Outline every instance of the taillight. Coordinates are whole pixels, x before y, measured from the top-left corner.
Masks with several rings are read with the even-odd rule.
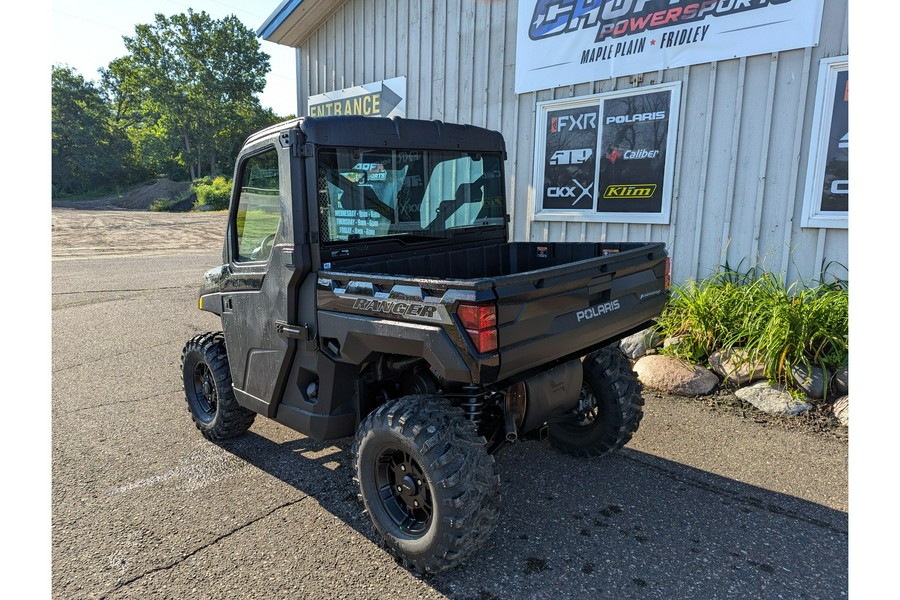
[[[457,310],[457,314],[470,339],[479,353],[487,353],[496,351],[498,347],[497,334],[497,321],[496,306],[492,304],[474,304],[460,303]]]
[[[667,290],[670,286],[671,280],[671,258],[667,257],[665,261],[665,287]]]

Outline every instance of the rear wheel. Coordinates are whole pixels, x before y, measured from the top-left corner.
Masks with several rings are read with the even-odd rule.
[[[477,435],[474,426],[466,420],[461,409],[453,407],[440,396],[417,395],[404,397],[378,408],[360,424],[353,448],[354,463],[361,499],[385,547],[406,566],[424,573],[440,572],[455,566],[474,553],[493,530],[499,518],[499,479],[494,470],[494,459],[486,451],[484,438]]]
[[[549,437],[552,444],[565,453],[580,456],[599,456],[623,447],[637,430],[643,415],[643,399],[640,393],[640,384],[630,362],[617,348],[607,347],[587,356],[583,361],[584,377],[578,405],[571,413],[568,420],[551,422],[549,426]]]
[[[255,413],[240,406],[235,399],[225,345],[224,335],[220,332],[202,334],[194,337],[185,346],[182,353],[182,373],[184,390],[189,412],[195,424],[204,436],[211,440],[221,440],[239,435],[247,431],[254,421]]]

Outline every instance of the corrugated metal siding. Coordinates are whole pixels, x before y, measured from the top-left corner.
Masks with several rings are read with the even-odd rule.
[[[848,242],[847,230],[800,228],[807,158],[820,58],[848,54],[848,0],[826,0],[820,46],[537,91],[517,96],[514,91],[517,0],[348,0],[339,7],[300,48],[300,72],[309,87],[300,91],[300,114],[306,112],[306,96],[400,76],[407,76],[407,117],[477,124],[503,132],[509,150],[508,183],[514,239],[538,241],[666,241],[672,256],[674,281],[705,277],[720,264],[745,269],[755,264],[784,275],[788,281],[817,279],[824,266],[831,275],[847,278]],[[672,81],[682,81],[681,114],[677,147],[670,225],[530,221],[534,200],[532,181],[536,102],[580,96]]]

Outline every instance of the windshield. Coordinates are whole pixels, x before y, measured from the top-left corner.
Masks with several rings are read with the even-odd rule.
[[[337,242],[384,237],[423,238],[445,238],[462,228],[492,227],[505,224],[504,190],[501,167],[503,158],[498,154],[437,151],[333,148],[323,148],[318,151],[318,182],[320,233],[324,242]]]

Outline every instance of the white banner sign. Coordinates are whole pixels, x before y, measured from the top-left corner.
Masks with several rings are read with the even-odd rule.
[[[792,49],[816,46],[819,40],[824,0],[519,0],[516,69],[516,93],[520,93],[671,68]]]
[[[380,81],[308,97],[308,116],[329,116],[352,115],[382,117],[405,116],[406,76]]]

